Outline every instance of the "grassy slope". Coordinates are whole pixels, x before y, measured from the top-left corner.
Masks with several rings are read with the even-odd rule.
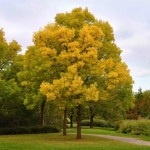
[[[68,135],[65,137],[61,135],[61,133],[57,134],[41,134],[17,135],[10,135],[0,136],[0,150],[71,150],[101,150],[132,150],[149,150],[150,148],[150,147],[144,146],[135,145],[126,143],[124,143],[112,140],[100,138],[98,137],[83,136],[82,140],[77,140],[75,139],[75,135]]]

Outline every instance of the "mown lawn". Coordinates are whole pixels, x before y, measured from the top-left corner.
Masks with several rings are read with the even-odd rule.
[[[116,130],[115,132],[113,128],[107,128],[95,127],[92,129],[91,129],[88,127],[84,126],[83,128],[82,126],[82,133],[85,134],[98,134],[109,135],[120,136],[127,137],[131,137],[146,141],[150,141],[150,136],[140,135],[125,134],[117,132]],[[68,131],[70,133],[76,133],[76,128],[69,128]]]
[[[77,135],[73,134],[70,134],[64,137],[63,135],[62,137],[62,133],[58,133],[60,134],[37,134],[17,135],[1,135],[0,138],[0,150],[149,150],[150,148],[150,147],[145,146],[141,146],[132,144],[124,143],[112,140],[102,138],[98,137],[92,137],[84,135],[83,136],[81,140],[76,140],[75,137]]]

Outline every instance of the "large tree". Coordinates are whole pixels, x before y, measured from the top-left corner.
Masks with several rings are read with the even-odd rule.
[[[33,35],[33,39],[34,45],[29,47],[24,57],[24,66],[23,71],[18,74],[19,78],[22,80],[22,84],[25,88],[26,92],[26,99],[25,103],[31,107],[40,102],[41,106],[41,111],[46,101],[54,101],[56,105],[64,110],[64,134],[66,134],[65,128],[67,108],[77,107],[77,139],[81,139],[81,108],[85,103],[100,100],[100,101],[111,100],[117,98],[123,98],[130,102],[132,98],[132,84],[133,82],[126,64],[122,62],[120,56],[121,50],[116,46],[112,29],[108,22],[98,21],[87,9],[75,8],[69,13],[65,13],[57,14],[55,18],[55,23],[46,25],[43,29],[41,29]],[[130,106],[130,103],[126,104]]]
[[[53,67],[54,71],[57,75],[49,82],[42,82],[40,91],[45,94],[48,100],[56,100],[60,103],[64,104],[64,107],[71,103],[77,107],[77,138],[80,139],[81,137],[81,129],[80,124],[81,114],[80,110],[82,105],[87,101],[110,100],[120,95],[121,99],[124,92],[123,98],[124,97],[128,96],[128,101],[132,100],[132,84],[133,82],[126,64],[122,62],[120,56],[121,50],[115,45],[114,40],[113,31],[108,22],[104,22],[96,20],[92,14],[87,9],[76,8],[78,9],[73,9],[71,13],[57,14],[55,18],[56,24],[50,25],[52,24],[47,25],[44,29],[38,32],[34,36],[34,40],[35,44],[39,47],[44,47],[45,51],[43,52],[48,58]],[[130,103],[126,104],[130,106]]]

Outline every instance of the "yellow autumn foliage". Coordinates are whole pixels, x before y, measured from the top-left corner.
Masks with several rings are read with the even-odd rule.
[[[55,49],[51,49],[46,47],[44,47],[40,48],[40,49],[42,57],[52,57],[56,56],[56,52],[57,53]]]
[[[97,87],[97,83],[94,83],[89,86],[91,87],[85,88],[84,94],[87,101],[95,101],[99,100],[99,93],[100,93],[98,88]]]
[[[54,76],[50,82],[43,82],[40,87],[40,91],[48,97],[46,98],[50,100],[59,99],[70,99],[70,97],[75,98],[76,103],[84,103],[84,101],[89,101],[91,100],[96,101],[100,99],[105,100],[109,99],[111,96],[111,92],[116,90],[119,87],[123,87],[127,84],[132,84],[132,80],[126,66],[120,60],[120,49],[112,43],[104,46],[106,46],[107,53],[104,52],[102,43],[107,35],[105,35],[97,22],[97,24],[85,24],[76,30],[75,28],[70,28],[66,25],[62,26],[55,24],[51,25],[47,25],[44,29],[34,34],[34,42],[36,47],[40,47],[41,55],[47,59],[49,59],[50,65],[54,70]],[[114,49],[114,56],[117,51],[116,59],[115,59],[109,55],[109,50],[111,53],[111,48]],[[113,47],[108,47],[111,45]]]
[[[101,44],[100,39],[103,35],[103,33],[101,29],[96,26],[92,26],[86,25],[80,30],[80,32],[79,36],[80,34],[79,40],[82,45],[82,49],[83,51],[87,48],[92,46],[98,48],[100,48],[102,46],[102,42]]]

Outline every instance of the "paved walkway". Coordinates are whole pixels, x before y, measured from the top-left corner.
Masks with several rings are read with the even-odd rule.
[[[108,135],[94,134],[84,134],[86,135],[95,136],[99,137],[106,138],[119,141],[124,142],[133,143],[134,144],[143,145],[150,146],[150,142],[146,141],[139,140],[134,138],[130,138],[115,136]]]

